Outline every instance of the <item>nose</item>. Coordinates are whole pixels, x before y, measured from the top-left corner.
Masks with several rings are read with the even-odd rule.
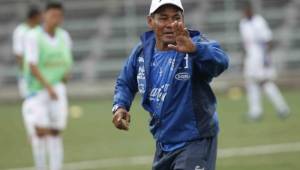
[[[173,19],[169,18],[166,23],[166,27],[168,28],[172,28],[172,25],[174,21]]]

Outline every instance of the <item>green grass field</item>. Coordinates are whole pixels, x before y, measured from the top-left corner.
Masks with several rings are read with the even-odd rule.
[[[74,163],[95,160],[100,162],[98,167],[92,169],[105,170],[143,170],[150,169],[151,165],[150,159],[146,164],[137,159],[134,166],[131,162],[119,163],[115,158],[121,159],[142,156],[152,156],[154,151],[154,142],[148,130],[148,114],[142,110],[139,104],[139,100],[136,100],[131,110],[132,118],[131,128],[129,132],[119,131],[114,128],[111,122],[111,100],[88,100],[86,101],[71,101],[69,105],[76,105],[81,107],[82,111],[82,115],[74,115],[70,117],[68,127],[64,134],[65,154],[65,163]],[[281,120],[276,116],[275,111],[268,101],[264,101],[265,113],[261,122],[246,122],[243,113],[247,112],[247,108],[245,96],[238,100],[231,100],[225,95],[218,95],[218,109],[221,127],[219,142],[220,149],[262,145],[294,143],[300,143],[300,117],[299,113],[300,105],[300,91],[294,90],[287,90],[284,94],[291,108],[292,114],[287,120]],[[0,170],[6,170],[12,168],[33,167],[30,146],[26,138],[20,111],[21,103],[16,104],[0,104]],[[300,147],[294,149],[296,150],[284,151],[279,153],[259,154],[246,155],[242,156],[235,155],[228,157],[219,157],[217,164],[217,170],[300,170]],[[113,160],[116,162],[111,162],[107,161],[101,164],[101,160]]]

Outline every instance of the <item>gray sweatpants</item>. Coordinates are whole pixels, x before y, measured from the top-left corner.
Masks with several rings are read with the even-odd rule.
[[[203,138],[199,140],[189,142],[183,147],[174,151],[170,152],[166,152],[162,151],[159,145],[157,144],[153,163],[152,170],[215,170],[216,159],[217,151],[217,137],[210,137],[208,138]]]

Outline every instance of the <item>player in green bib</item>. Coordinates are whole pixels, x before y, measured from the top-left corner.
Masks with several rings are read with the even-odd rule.
[[[63,7],[61,3],[55,2],[51,2],[47,4],[44,14],[43,26],[37,27],[30,31],[26,42],[25,51],[24,74],[28,88],[28,94],[23,104],[23,112],[27,129],[31,140],[33,154],[35,165],[37,170],[44,170],[48,169],[53,170],[61,170],[63,163],[63,147],[61,133],[64,129],[66,125],[68,105],[65,85],[73,62],[71,51],[71,39],[67,31],[59,27],[63,19]],[[46,165],[46,162],[49,162],[49,169]],[[49,157],[49,161],[45,160]]]
[[[28,85],[28,89],[30,96],[38,92],[43,89],[49,85],[55,85],[65,79],[66,73],[68,73],[70,69],[72,64],[72,60],[70,46],[66,39],[66,32],[60,28],[56,28],[55,33],[56,42],[54,45],[49,38],[47,34],[46,36],[43,27],[38,27],[31,31],[30,36],[33,36],[38,46],[39,53],[38,54],[38,63],[35,65],[45,80],[40,80],[38,76],[32,74],[30,66],[27,61],[24,66],[24,72]],[[31,55],[33,54],[28,54]]]

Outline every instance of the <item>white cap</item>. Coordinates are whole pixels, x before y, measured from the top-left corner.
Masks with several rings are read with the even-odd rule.
[[[184,11],[181,1],[182,0],[152,0],[150,9],[149,14],[150,15],[154,12],[160,7],[164,5],[169,4],[176,6],[182,10],[183,11]]]

